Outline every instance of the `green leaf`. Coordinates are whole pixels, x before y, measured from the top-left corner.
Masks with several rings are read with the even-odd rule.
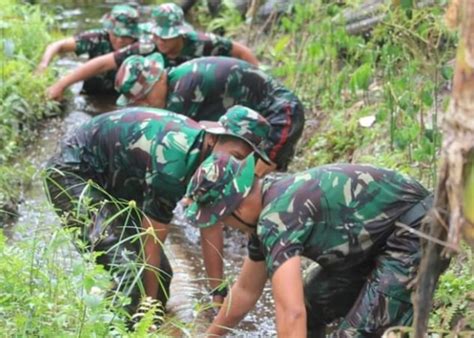
[[[432,94],[434,94],[429,90],[423,90],[421,95],[421,99],[423,103],[426,107],[431,107],[433,104],[433,98]]]
[[[355,70],[350,81],[350,86],[354,93],[357,89],[361,90],[368,90],[370,84],[370,80],[373,72],[372,69],[371,65],[367,63],[365,63]]]
[[[292,38],[288,35],[283,35],[276,43],[274,48],[274,52],[279,53],[280,53],[284,50],[285,50],[289,43],[291,39]]]
[[[441,68],[441,73],[442,77],[446,80],[451,80],[453,78],[453,74],[454,72],[453,67],[449,66],[445,66]]]
[[[83,285],[88,293],[95,284],[95,279],[93,277],[89,276],[85,276],[83,280]]]
[[[99,306],[101,304],[102,300],[99,296],[91,294],[86,294],[83,299],[84,299],[84,303],[89,307],[91,308],[95,308]]]

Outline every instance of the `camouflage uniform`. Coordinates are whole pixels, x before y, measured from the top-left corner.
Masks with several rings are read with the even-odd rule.
[[[215,35],[210,33],[205,33],[193,31],[183,35],[183,39],[184,44],[182,49],[180,55],[172,59],[163,54],[165,68],[177,66],[187,61],[205,56],[214,56],[218,55],[223,56],[231,56],[232,46],[232,41]],[[155,45],[150,41],[139,41],[114,53],[114,58],[118,68],[124,62],[126,58],[132,55],[148,55],[152,53],[159,52]]]
[[[248,143],[263,157],[261,146],[268,135],[271,126],[263,117],[243,107],[235,107],[210,127],[202,127],[196,122],[184,116],[158,109],[148,108],[131,108],[98,116],[81,127],[62,147],[61,151],[49,161],[47,170],[46,187],[53,204],[68,226],[78,228],[88,249],[106,252],[96,260],[113,272],[123,289],[128,289],[126,284],[135,280],[129,265],[140,257],[142,245],[137,241],[123,240],[139,233],[141,228],[139,211],[123,212],[124,208],[132,199],[147,216],[165,224],[171,221],[173,209],[184,194],[187,182],[201,161],[212,149],[203,149],[205,132],[220,135],[232,135]],[[166,304],[172,272],[167,259],[162,250],[161,272],[163,291],[156,297]],[[136,287],[131,294],[133,302],[129,310],[133,311],[140,295]]]
[[[257,111],[265,117],[271,126],[271,131],[263,151],[276,163],[278,169],[285,170],[294,153],[296,143],[301,135],[304,123],[304,113],[303,108],[296,96],[264,73],[247,63],[237,59],[221,57],[208,57],[190,61],[170,70],[168,74],[168,90],[165,109],[189,116],[196,120],[216,120],[220,117],[231,107],[238,105],[249,107],[249,111]],[[115,84],[116,90],[122,94],[117,101],[118,105],[124,106],[146,97],[155,84],[161,77],[163,67],[163,61],[158,52],[145,57],[134,56],[127,59],[118,71]]]
[[[232,48],[232,41],[226,38],[219,37],[213,34],[197,32],[193,30],[191,26],[184,21],[184,15],[182,9],[174,3],[165,3],[153,9],[151,16],[153,20],[154,24],[151,28],[150,33],[165,39],[175,38],[180,35],[183,39],[183,47],[179,55],[175,58],[171,59],[163,54],[165,68],[174,67],[193,59],[205,56],[213,56],[217,55],[226,56],[231,56]],[[159,51],[151,41],[142,41],[134,44],[125,49],[120,52],[116,52],[114,56],[118,67],[123,63],[128,56],[135,55],[147,55]]]
[[[183,116],[157,109],[133,108],[97,116],[83,126],[63,145],[60,153],[51,160],[48,166],[46,182],[49,194],[59,214],[67,216],[69,226],[79,226],[82,233],[82,238],[91,250],[106,251],[97,260],[107,268],[111,269],[117,280],[134,281],[133,271],[121,269],[140,257],[141,248],[139,241],[121,241],[137,233],[140,228],[140,216],[119,213],[122,208],[121,201],[135,200],[138,207],[141,207],[146,215],[160,222],[169,223],[172,217],[172,210],[184,193],[187,180],[199,164],[205,131],[195,122]],[[93,223],[86,227],[79,225],[84,216],[74,215],[78,207],[78,201],[84,201],[86,195],[90,198],[98,211],[92,215]],[[160,268],[164,286],[157,298],[166,303],[172,271],[166,256],[163,254]],[[139,299],[139,290],[135,287],[131,295],[133,302],[129,310],[133,311]],[[106,220],[112,215],[118,216],[108,224]],[[88,180],[95,182],[96,186],[88,187]],[[122,282],[122,289],[127,290],[127,285]]]
[[[138,25],[138,11],[131,7],[126,5],[118,5],[113,8],[111,12],[105,15],[102,19],[103,29],[95,29],[80,33],[74,36],[76,44],[75,54],[78,55],[88,54],[89,59],[104,55],[114,51],[109,38],[109,31],[118,36],[129,36],[135,38],[139,38]],[[92,93],[113,91],[113,87],[116,71],[110,71],[84,81],[83,90],[88,93]]]
[[[90,59],[107,54],[114,51],[110,42],[108,32],[103,29],[95,29],[80,33],[74,36],[76,44],[76,49],[75,51],[76,55],[88,54],[88,58]],[[110,71],[98,75],[84,81],[83,88],[82,88],[84,92],[89,93],[108,92],[113,91],[113,87],[116,71]]]
[[[336,164],[319,167],[281,178],[266,178],[262,185],[262,210],[259,217],[255,234],[249,241],[249,258],[255,261],[265,261],[269,277],[283,264],[292,257],[302,255],[317,263],[305,271],[304,287],[307,310],[307,322],[310,335],[322,331],[326,324],[340,317],[345,317],[332,336],[341,337],[378,337],[391,325],[411,325],[413,314],[410,286],[415,277],[420,259],[420,249],[419,238],[411,232],[396,226],[397,220],[417,230],[433,198],[424,187],[414,180],[392,171],[365,165]],[[196,172],[188,185],[187,195],[195,201],[186,211],[186,217],[204,227],[233,212],[245,196],[254,179],[249,175],[232,178],[225,176],[231,166],[236,173],[248,171],[254,166],[252,158],[244,161],[208,158]]]
[[[289,90],[259,69],[243,61],[234,58],[218,57],[211,57],[193,60],[170,70],[168,74],[168,92],[166,109],[183,114],[197,120],[217,120],[230,107],[237,104],[248,107],[260,113],[270,122],[272,129],[266,150],[271,160],[275,162],[279,170],[285,170],[294,154],[296,144],[302,133],[304,125],[304,107],[297,97]]]
[[[305,293],[307,300],[309,329],[315,329],[322,322],[327,323],[341,316],[345,317],[334,335],[338,337],[369,336],[380,336],[386,328],[395,325],[410,325],[413,313],[409,285],[414,279],[420,259],[419,239],[415,234],[397,227],[395,223],[414,206],[428,196],[428,191],[417,182],[395,172],[366,165],[344,165],[340,164],[320,167],[273,182],[269,180],[265,183],[262,192],[264,196],[264,208],[260,216],[257,231],[258,239],[251,242],[249,253],[250,258],[256,260],[265,259],[270,277],[287,260],[296,255],[303,255],[317,262],[321,268],[317,273],[314,267],[307,271],[305,282]],[[408,226],[419,228],[423,213]]]

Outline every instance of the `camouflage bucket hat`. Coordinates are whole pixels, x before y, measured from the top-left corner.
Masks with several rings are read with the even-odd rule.
[[[251,154],[245,159],[240,161],[228,154],[218,153],[209,156],[196,171],[189,183],[187,188],[186,197],[190,198],[193,202],[185,209],[184,216],[185,220],[201,228],[209,227],[217,223],[220,219],[224,218],[233,212],[239,205],[244,198],[248,196],[254,183],[255,163],[253,154]]]
[[[134,8],[128,5],[117,5],[113,7],[110,13],[105,14],[101,20],[103,26],[107,31],[111,31],[114,35],[122,37],[123,36],[127,36],[135,38],[138,38],[139,32],[138,23],[139,15],[138,11]]]
[[[186,33],[191,31],[190,26],[185,23],[183,10],[177,5],[173,3],[166,3],[157,7],[152,11],[151,16],[154,23],[154,26],[151,32],[163,39],[170,39]]]
[[[248,143],[253,149],[263,160],[269,164],[273,164],[272,163],[265,150],[265,145],[269,137],[271,126],[269,122],[261,115],[257,112],[244,106],[237,105],[228,109],[226,113],[219,118],[218,123],[207,121],[201,121],[200,124],[209,133],[220,135],[229,135],[237,137]]]
[[[115,89],[122,94],[115,103],[120,106],[125,106],[133,103],[140,99],[144,98],[150,91],[155,83],[160,79],[164,69],[164,60],[161,54],[157,53],[154,53],[146,57],[138,55],[134,55],[127,58],[123,63],[116,74],[115,83]]]

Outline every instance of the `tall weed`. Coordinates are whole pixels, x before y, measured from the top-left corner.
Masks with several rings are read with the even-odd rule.
[[[346,31],[342,13],[345,8],[335,3],[313,0],[294,5],[294,10],[289,16],[283,16],[267,35],[257,37],[257,50],[271,66],[271,71],[280,78],[303,99],[311,117],[311,112],[322,112],[323,119],[322,128],[313,136],[315,140],[306,140],[311,144],[326,144],[313,153],[304,153],[305,165],[309,166],[334,161],[358,161],[362,159],[375,163],[387,153],[400,153],[396,161],[384,163],[390,167],[402,170],[418,177],[430,186],[434,185],[436,170],[436,153],[440,145],[438,122],[443,101],[442,94],[449,85],[451,71],[448,61],[454,57],[455,35],[447,32],[442,22],[442,9],[438,6],[407,10],[403,7],[387,7],[385,19],[370,32],[363,35],[350,35]],[[364,114],[376,117],[376,123],[367,129],[359,126],[357,121]],[[352,121],[351,128],[344,128],[345,121]],[[354,148],[358,149],[354,155]]]

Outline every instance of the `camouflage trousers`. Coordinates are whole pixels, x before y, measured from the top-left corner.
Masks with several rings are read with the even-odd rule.
[[[334,337],[380,337],[386,329],[393,326],[404,325],[411,325],[413,318],[413,307],[411,299],[412,290],[411,285],[416,275],[421,256],[420,241],[418,236],[404,229],[397,227],[387,240],[383,248],[373,254],[373,259],[361,265],[350,267],[324,268],[315,263],[309,266],[304,272],[304,289],[307,313],[308,337],[325,337],[326,331],[326,325],[342,318],[337,327],[329,336]],[[418,229],[426,211],[408,225],[412,228]],[[431,206],[432,200],[427,199],[429,206]]]
[[[141,237],[141,215],[134,209],[125,207],[129,204],[116,200],[105,191],[97,184],[91,182],[95,179],[92,175],[86,174],[80,170],[79,165],[66,165],[53,158],[48,165],[45,182],[45,186],[48,196],[56,211],[63,221],[64,226],[73,230],[75,237],[75,245],[81,252],[100,252],[96,259],[97,263],[102,265],[111,272],[115,283],[114,290],[119,290],[131,298],[131,304],[124,307],[131,315],[135,312],[143,294],[143,285],[140,278],[135,278],[143,272],[144,255]],[[173,272],[167,257],[161,249],[161,261],[159,269],[160,282],[161,286],[156,298],[165,306],[169,295],[169,290]]]

